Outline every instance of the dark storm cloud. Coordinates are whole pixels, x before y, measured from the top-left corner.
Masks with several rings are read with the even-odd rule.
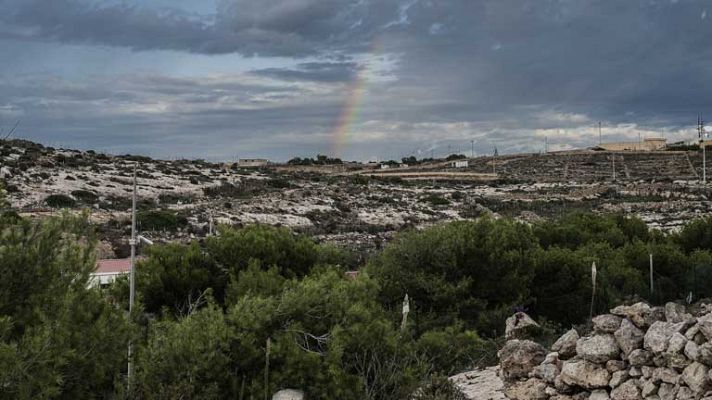
[[[364,48],[375,33],[373,29],[396,17],[398,8],[396,0],[386,0],[372,3],[349,0],[324,1],[320,0],[221,0],[217,2],[215,13],[206,15],[184,12],[177,9],[154,9],[149,7],[123,4],[99,5],[80,0],[0,0],[0,8],[10,11],[0,15],[2,23],[1,36],[7,38],[127,47],[136,50],[174,50],[208,54],[238,53],[251,56],[258,55],[300,56],[320,53],[326,50],[351,50]]]
[[[0,116],[22,114],[36,116],[30,127],[47,132],[58,129],[68,135],[99,129],[114,140],[143,128],[158,143],[171,143],[171,137],[186,140],[197,130],[209,136],[217,150],[226,143],[263,143],[265,152],[278,158],[288,158],[289,144],[276,148],[265,143],[280,141],[318,146],[332,131],[359,71],[365,71],[369,54],[391,60],[390,71],[372,73],[388,80],[364,81],[366,85],[359,116],[348,134],[354,157],[367,157],[374,147],[390,151],[448,145],[476,138],[488,149],[498,142],[518,151],[538,146],[544,134],[567,145],[588,146],[592,127],[601,119],[611,135],[636,135],[635,131],[684,130],[695,121],[697,113],[712,114],[712,5],[704,1],[609,0],[218,0],[206,14],[152,7],[150,1],[140,2],[141,6],[73,0],[0,0],[0,36],[22,42],[96,45],[144,51],[165,50],[195,54],[232,54],[288,57],[288,61],[261,57],[265,62],[242,76],[175,77],[168,71],[89,79],[79,82],[47,77],[19,80],[5,76],[0,89]]]

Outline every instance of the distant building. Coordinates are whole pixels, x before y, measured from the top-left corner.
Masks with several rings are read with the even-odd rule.
[[[380,169],[389,169],[391,166],[388,164],[381,164],[380,167]]]
[[[265,159],[238,159],[237,164],[238,167],[248,168],[253,167],[251,168],[265,166],[269,164],[269,160]]]
[[[602,143],[594,147],[595,150],[620,151],[652,151],[665,150],[666,146],[666,138],[647,138],[642,141],[632,142],[620,142]]]
[[[104,259],[98,260],[96,269],[90,276],[90,285],[103,287],[108,285],[121,275],[129,273],[131,269],[131,262],[130,258],[125,258],[123,259]]]
[[[449,163],[450,167],[455,168],[466,168],[470,165],[469,164],[468,160],[454,160]]]

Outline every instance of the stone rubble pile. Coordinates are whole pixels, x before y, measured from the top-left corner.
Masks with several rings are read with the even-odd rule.
[[[712,306],[702,305],[696,315],[689,314],[684,305],[669,302],[663,307],[651,307],[643,302],[632,305],[615,307],[607,314],[592,318],[593,333],[582,337],[573,329],[567,332],[556,341],[549,352],[535,342],[521,338],[509,340],[499,352],[500,374],[505,383],[504,395],[514,400],[712,400]],[[518,320],[529,320],[519,316]]]

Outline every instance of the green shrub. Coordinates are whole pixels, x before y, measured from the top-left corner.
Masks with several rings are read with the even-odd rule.
[[[440,196],[436,195],[433,194],[428,196],[421,199],[421,202],[427,202],[435,206],[445,205],[449,205],[450,201]]]
[[[97,201],[98,199],[98,195],[90,191],[84,190],[75,190],[71,192],[71,193],[73,197],[84,203],[91,204]]]
[[[45,202],[48,206],[56,208],[68,208],[76,206],[76,201],[71,197],[61,194],[48,195],[50,196],[45,198]]]
[[[159,230],[174,231],[187,225],[187,220],[185,217],[181,216],[170,210],[154,210],[150,211],[139,211],[137,214],[137,222],[142,230]]]

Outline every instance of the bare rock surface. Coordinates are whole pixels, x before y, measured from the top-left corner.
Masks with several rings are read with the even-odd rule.
[[[477,400],[508,400],[504,393],[504,383],[498,374],[499,367],[491,367],[482,370],[465,372],[449,378],[468,399]]]

